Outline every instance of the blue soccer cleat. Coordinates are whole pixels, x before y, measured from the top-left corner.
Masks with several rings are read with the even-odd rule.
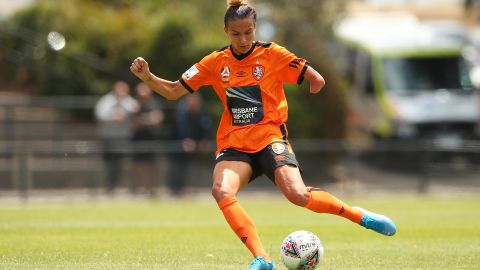
[[[378,214],[370,212],[362,208],[358,207],[353,207],[353,208],[361,211],[364,215],[361,220],[360,225],[368,229],[370,229],[387,236],[393,236],[396,232],[396,226],[392,220],[385,216]]]
[[[248,270],[277,270],[273,261],[267,262],[263,257],[259,256],[257,256],[252,262]]]

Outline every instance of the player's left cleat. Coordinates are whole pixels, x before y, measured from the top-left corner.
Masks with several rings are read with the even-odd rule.
[[[267,262],[263,257],[259,256],[257,256],[251,263],[250,268],[249,266],[248,270],[277,270],[273,261]]]
[[[360,225],[368,229],[370,229],[387,236],[393,236],[396,232],[396,226],[392,220],[385,216],[371,212],[359,207],[352,207],[355,209],[359,210],[364,214],[361,220]]]

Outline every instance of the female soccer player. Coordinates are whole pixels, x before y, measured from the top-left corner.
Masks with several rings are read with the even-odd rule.
[[[175,100],[189,93],[197,91],[201,86],[211,85],[225,107],[217,132],[216,163],[213,174],[212,194],[231,228],[255,257],[248,269],[253,270],[273,270],[275,266],[264,249],[256,230],[254,223],[236,199],[236,194],[251,181],[261,174],[265,174],[271,179],[290,202],[319,213],[328,213],[344,217],[364,227],[385,235],[392,235],[397,231],[394,223],[386,217],[360,208],[351,207],[325,191],[305,186],[293,151],[287,139],[287,129],[285,123],[287,119],[287,105],[283,88],[283,83],[300,84],[305,79],[309,81],[311,94],[319,93],[325,84],[324,78],[303,59],[297,57],[286,49],[274,43],[255,42],[256,20],[256,10],[244,0],[227,0],[228,8],[224,17],[224,30],[230,41],[230,45],[211,53],[182,74],[181,78],[174,82],[160,78],[151,73],[147,62],[141,57],[136,58],[131,65],[130,70],[159,94],[170,100]]]

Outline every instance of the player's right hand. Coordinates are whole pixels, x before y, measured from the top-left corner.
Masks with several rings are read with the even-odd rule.
[[[141,57],[136,57],[138,58],[134,59],[130,67],[131,72],[136,76],[139,78],[144,81],[149,79],[150,73],[149,66],[147,61]]]

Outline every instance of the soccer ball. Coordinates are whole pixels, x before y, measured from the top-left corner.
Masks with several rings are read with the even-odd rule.
[[[285,238],[281,246],[281,259],[284,265],[290,270],[313,270],[317,268],[324,254],[324,248],[319,238],[314,234],[308,231],[301,230],[293,232]]]

